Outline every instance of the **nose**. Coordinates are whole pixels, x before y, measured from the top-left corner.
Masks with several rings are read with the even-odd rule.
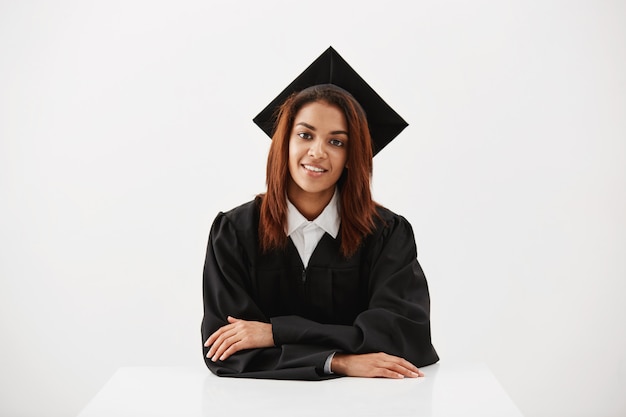
[[[308,153],[309,156],[313,158],[319,159],[325,157],[325,153],[323,141],[321,140],[313,140],[310,145]]]

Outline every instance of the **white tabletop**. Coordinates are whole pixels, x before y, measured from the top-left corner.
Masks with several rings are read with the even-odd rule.
[[[486,366],[481,364],[451,365],[443,363],[421,368],[426,375],[422,378],[398,380],[358,378],[342,378],[325,381],[283,381],[216,377],[204,367],[121,367],[82,411],[78,417],[114,417],[165,416],[171,417],[230,416],[339,416],[343,417],[370,416],[402,416],[438,417],[465,416],[522,417],[520,412]]]

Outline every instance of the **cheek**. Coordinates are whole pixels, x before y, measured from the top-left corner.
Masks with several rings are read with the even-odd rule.
[[[288,162],[288,166],[290,173],[298,167],[300,159],[299,154],[296,147],[290,147],[288,155],[289,157]]]
[[[290,148],[289,152],[288,156],[289,155],[288,163],[290,167],[297,164],[298,158],[297,159],[297,154],[293,148]]]
[[[295,146],[292,139],[288,143],[288,163],[291,164],[291,163],[294,158],[295,150]]]
[[[347,156],[346,152],[342,152],[337,154],[334,159],[334,167],[341,171],[346,167]]]
[[[289,148],[288,152],[289,158],[289,163],[292,163],[296,165],[300,163],[298,162],[307,154],[308,148],[304,142],[296,140],[291,140],[289,143]]]

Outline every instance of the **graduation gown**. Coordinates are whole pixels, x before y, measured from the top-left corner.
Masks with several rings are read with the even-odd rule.
[[[356,253],[347,259],[340,254],[340,238],[334,239],[327,233],[322,237],[305,268],[290,238],[285,249],[262,254],[258,244],[259,198],[224,213],[218,214],[210,230],[203,276],[204,315],[201,326],[202,344],[217,329],[227,324],[227,316],[254,321],[271,322],[275,347],[244,350],[236,353],[224,361],[213,362],[206,357],[209,348],[203,348],[206,364],[213,373],[220,376],[316,380],[334,377],[323,373],[324,362],[332,352],[359,353],[383,352],[404,358],[418,367],[432,364],[439,359],[431,343],[429,312],[430,303],[427,282],[416,257],[416,247],[412,228],[406,219],[382,207],[377,209],[381,219],[377,219],[375,231],[366,238]]]

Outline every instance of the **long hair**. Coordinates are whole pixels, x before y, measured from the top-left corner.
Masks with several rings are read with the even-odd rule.
[[[373,167],[373,155],[371,138],[364,110],[351,94],[341,88],[331,84],[324,84],[310,87],[291,95],[278,110],[275,128],[268,156],[266,175],[267,192],[260,195],[261,199],[259,230],[259,238],[262,251],[266,252],[272,249],[283,248],[288,240],[285,231],[287,215],[286,189],[289,177],[288,165],[289,153],[289,141],[296,115],[301,108],[308,103],[321,101],[338,107],[345,115],[348,127],[349,143],[347,149],[346,167],[337,184],[340,192],[340,215],[341,221],[340,234],[342,255],[348,257],[355,253],[362,241],[374,229],[374,219],[377,215],[376,204],[371,197],[371,179]]]

